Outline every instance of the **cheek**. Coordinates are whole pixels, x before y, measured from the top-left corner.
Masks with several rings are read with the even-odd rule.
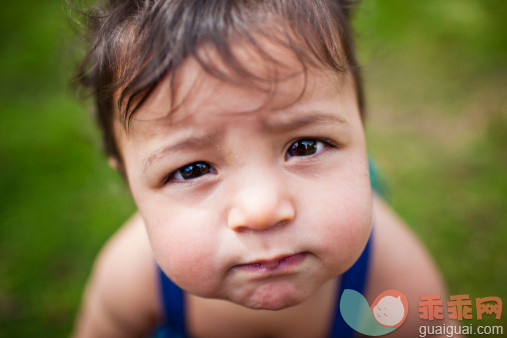
[[[214,226],[202,211],[190,210],[176,210],[167,208],[162,212],[158,212],[154,209],[140,209],[141,214],[150,216],[145,218],[146,227],[156,261],[165,273],[180,287],[192,293],[204,296],[209,296],[215,293],[218,287],[216,269],[217,247],[212,243],[218,243],[214,238],[217,234],[211,230]]]
[[[322,187],[318,192],[314,209],[309,219],[313,219],[317,231],[315,241],[318,241],[328,267],[338,274],[342,273],[354,263],[360,255],[369,237],[372,224],[372,200],[371,189],[367,175],[352,175],[348,178],[344,175],[333,181],[326,187]]]
[[[323,242],[335,256],[343,258],[347,266],[351,263],[350,258],[354,261],[358,258],[368,238],[371,228],[372,223],[371,200],[368,194],[346,194],[339,204],[335,203],[333,208],[330,204],[327,208],[333,212],[326,214],[322,221],[323,225]]]

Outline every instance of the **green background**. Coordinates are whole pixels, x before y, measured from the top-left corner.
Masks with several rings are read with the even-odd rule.
[[[387,183],[389,203],[420,237],[432,253],[448,283],[451,294],[469,294],[473,297],[499,296],[507,303],[507,121],[507,2],[499,0],[429,0],[421,1],[364,1],[356,13],[357,44],[365,78],[369,114],[367,125],[369,149]],[[95,256],[104,242],[135,209],[121,178],[109,168],[100,150],[99,134],[91,118],[91,101],[78,101],[69,80],[83,50],[67,19],[67,8],[63,1],[23,1],[3,2],[0,15],[0,336],[66,336],[70,333],[83,289]],[[485,320],[480,324],[495,324],[494,320]],[[505,313],[501,322],[507,328]]]

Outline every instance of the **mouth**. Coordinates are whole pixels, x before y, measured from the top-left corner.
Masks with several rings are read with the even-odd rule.
[[[302,263],[308,254],[306,252],[302,252],[296,254],[277,257],[272,259],[260,260],[253,261],[245,264],[239,264],[234,266],[232,270],[240,270],[259,273],[266,272],[289,272],[295,268]]]

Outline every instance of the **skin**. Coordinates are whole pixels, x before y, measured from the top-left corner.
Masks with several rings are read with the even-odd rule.
[[[368,238],[371,226],[371,196],[364,134],[352,87],[347,78],[339,82],[332,71],[310,70],[305,95],[293,105],[305,84],[302,72],[279,83],[274,100],[264,107],[267,96],[248,87],[237,87],[204,74],[193,60],[189,60],[182,68],[182,88],[190,88],[185,94],[186,101],[177,112],[170,116],[172,123],[165,122],[169,103],[167,83],[162,82],[150,101],[138,112],[132,124],[132,134],[122,138],[121,149],[132,194],[145,223],[156,260],[176,284],[193,294],[204,297],[226,299],[250,308],[281,309],[300,303],[311,295],[319,286],[347,270],[359,256]],[[302,261],[291,268],[260,272],[245,264],[277,260],[295,255],[303,256]],[[210,173],[187,180],[178,177],[177,169],[198,161],[208,165]],[[291,156],[288,148],[302,138],[313,143],[316,149],[306,152],[304,156]],[[291,60],[287,70],[297,66],[296,60]]]
[[[129,185],[139,212],[110,242],[99,257],[87,290],[76,328],[76,336],[120,336],[145,334],[163,319],[159,306],[155,274],[155,260],[167,275],[186,292],[190,333],[196,336],[262,336],[291,337],[326,336],[336,291],[336,277],[345,272],[359,257],[369,237],[374,217],[375,229],[370,283],[367,290],[368,302],[385,289],[397,289],[403,292],[412,306],[406,323],[391,336],[413,334],[417,322],[417,296],[430,293],[445,294],[442,281],[426,252],[412,234],[377,197],[372,205],[365,137],[351,78],[348,74],[338,74],[328,69],[309,68],[306,86],[301,66],[289,51],[274,47],[272,51],[284,64],[276,67],[284,79],[278,83],[273,100],[268,101],[265,93],[247,86],[235,86],[208,76],[192,58],[186,61],[177,76],[176,102],[170,102],[169,82],[165,78],[135,116],[128,135],[118,121],[115,130]],[[241,60],[259,74],[269,74],[269,68],[261,59],[244,51]],[[185,181],[184,170],[197,162],[205,169]],[[179,109],[168,116],[166,108],[179,103]],[[304,149],[302,140],[311,145]],[[298,99],[304,87],[304,95]]]

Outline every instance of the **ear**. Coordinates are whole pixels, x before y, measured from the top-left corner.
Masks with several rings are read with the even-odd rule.
[[[118,159],[111,156],[109,156],[108,159],[108,165],[113,169],[117,171],[119,171],[119,164]]]

